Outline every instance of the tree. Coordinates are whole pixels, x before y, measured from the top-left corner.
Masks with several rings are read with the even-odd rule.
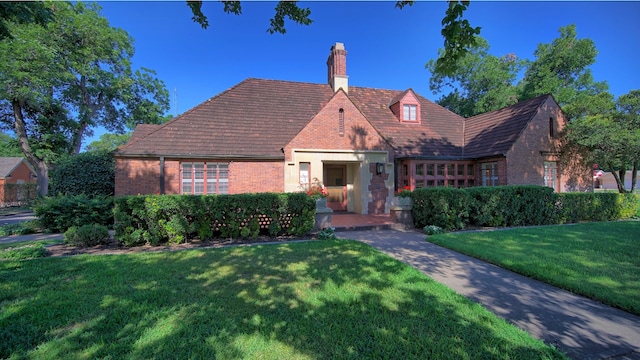
[[[567,131],[568,139],[584,149],[588,161],[602,165],[606,170],[611,171],[616,181],[619,193],[634,192],[636,185],[636,178],[638,167],[640,163],[640,90],[634,90],[620,97],[615,104],[610,97],[608,103],[602,94],[593,114],[574,119],[568,126]],[[631,168],[632,183],[631,189],[627,190],[624,185],[626,173]]]
[[[50,8],[46,7],[43,2],[27,1],[6,1],[0,2],[0,40],[7,38],[11,38],[12,36],[7,26],[7,22],[29,23],[33,23],[44,26],[53,19],[53,13]]]
[[[608,84],[604,82],[595,82],[589,66],[595,63],[598,52],[593,41],[589,39],[577,39],[576,26],[570,25],[559,29],[560,37],[554,40],[549,44],[539,44],[534,53],[535,59],[527,68],[523,82],[523,89],[522,98],[527,99],[546,94],[552,94],[570,120],[589,115],[594,113],[594,101],[598,101],[599,94],[608,91]]]
[[[56,17],[44,27],[31,23],[6,22],[13,37],[0,41],[0,54],[3,60],[0,66],[0,120],[3,126],[14,129],[26,158],[36,170],[38,177],[38,188],[41,195],[47,194],[49,165],[63,154],[76,154],[80,151],[83,139],[92,134],[93,127],[100,126],[118,133],[133,127],[138,123],[157,123],[161,121],[163,112],[168,109],[168,92],[162,82],[148,69],[132,70],[130,65],[133,54],[133,40],[125,31],[111,27],[105,18],[99,15],[100,8],[94,4],[56,2],[48,4]]]
[[[425,67],[432,73],[430,80],[430,89],[435,93],[441,93],[446,88],[453,88],[452,92],[442,96],[437,103],[462,116],[468,117],[509,106],[517,102],[520,90],[515,84],[518,72],[523,69],[525,62],[517,58],[515,54],[508,54],[502,57],[497,57],[489,54],[489,44],[484,38],[476,36],[476,45],[465,55],[456,61],[454,72],[444,72],[437,67],[437,60],[430,60]]]
[[[19,146],[18,139],[0,131],[0,157],[22,157],[24,156]]]
[[[94,141],[87,145],[86,149],[88,152],[95,151],[104,151],[108,152],[116,150],[120,146],[126,144],[131,137],[132,133],[128,132],[129,133],[121,134],[105,133],[100,136],[99,140]]]
[[[466,55],[470,48],[476,45],[474,37],[480,33],[480,27],[472,27],[468,20],[463,18],[464,12],[469,5],[470,1],[448,1],[449,5],[442,22],[443,27],[441,33],[444,38],[444,48],[434,66],[441,72],[447,74],[453,73],[456,69],[455,65],[458,60]],[[286,17],[300,25],[310,25],[313,21],[310,17],[312,11],[308,8],[300,8],[296,1],[278,1],[275,10],[275,14],[270,20],[270,27],[266,30],[271,34],[277,33],[286,34],[285,21]],[[192,20],[206,29],[209,25],[207,16],[202,11],[202,1],[187,1],[187,5],[191,10],[193,15]],[[220,1],[224,4],[223,12],[238,15],[242,14],[241,1]],[[395,7],[399,9],[413,5],[415,1],[402,0],[396,2]]]

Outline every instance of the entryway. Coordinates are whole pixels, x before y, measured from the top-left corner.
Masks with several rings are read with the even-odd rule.
[[[325,164],[323,173],[324,175],[324,184],[328,193],[327,202],[327,207],[328,207],[335,211],[347,211],[347,206],[348,202],[347,196],[346,165]]]

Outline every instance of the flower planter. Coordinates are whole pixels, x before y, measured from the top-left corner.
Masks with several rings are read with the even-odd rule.
[[[403,206],[401,207],[407,206],[411,206],[412,208],[412,198],[408,197],[397,197],[397,196],[393,198],[392,206]]]
[[[316,209],[323,209],[327,207],[327,201],[326,197],[322,197],[317,199],[316,200]]]
[[[408,197],[397,197],[397,196],[393,198],[392,205],[390,208],[390,215],[392,219],[395,223],[403,225],[405,229],[410,229],[415,227],[414,225],[412,211],[413,207],[412,198]]]

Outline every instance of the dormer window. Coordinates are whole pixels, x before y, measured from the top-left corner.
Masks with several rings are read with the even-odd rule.
[[[421,107],[419,98],[410,88],[404,92],[398,95],[390,101],[389,108],[391,111],[401,123],[419,124],[422,122],[421,115]]]
[[[403,107],[403,121],[413,121],[413,122],[417,121],[417,105],[411,104],[404,104]]]

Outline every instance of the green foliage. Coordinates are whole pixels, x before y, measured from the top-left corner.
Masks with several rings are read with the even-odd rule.
[[[69,245],[81,247],[89,247],[103,244],[107,244],[111,241],[107,226],[96,224],[86,224],[79,227],[75,226],[70,227],[64,234],[64,242]]]
[[[468,194],[465,190],[461,189],[445,188],[442,187],[438,188],[426,188],[418,189],[412,192],[414,225],[419,228],[429,225],[435,225],[447,230],[462,229],[468,224],[469,214],[469,204],[470,198]]]
[[[109,152],[103,151],[91,151],[73,155],[64,156],[61,160],[57,162],[50,172],[50,193],[71,196],[85,194],[91,197],[98,196],[111,196],[114,194],[115,182],[115,161],[113,157]]]
[[[44,244],[40,243],[41,244],[20,245],[0,250],[0,259],[9,260],[21,260],[44,257],[47,256],[47,252],[46,248]]]
[[[571,222],[569,223],[584,221],[607,221],[624,219],[628,219],[636,216],[640,203],[638,196],[635,194],[606,192],[604,193],[566,193],[558,194],[560,208],[558,214],[558,219],[560,223]]]
[[[24,155],[19,145],[18,139],[7,134],[3,132],[0,132],[0,157],[23,157]]]
[[[11,206],[22,206],[30,204],[36,198],[38,194],[37,189],[37,184],[33,183],[26,183],[18,184],[10,183],[6,183],[1,185],[4,189],[4,203],[5,205],[9,204]]]
[[[254,238],[260,235],[276,236],[281,235],[303,236],[313,229],[315,218],[315,201],[303,193],[290,193],[286,194],[262,193],[263,194],[213,195],[198,196],[180,195],[158,195],[118,197],[115,201],[115,223],[116,239],[127,246],[136,246],[148,243],[154,245],[165,243],[181,243],[196,238],[207,240],[214,238]]]
[[[551,224],[556,222],[556,195],[552,188],[537,186],[500,186],[498,187],[476,187],[465,189],[471,198],[469,210],[470,214],[470,223],[479,226],[488,226],[492,227],[503,226],[518,226]]]
[[[18,223],[4,225],[0,226],[0,236],[20,235],[24,235],[37,233],[41,232],[42,228],[41,223],[37,220],[31,220]]]
[[[508,106],[512,105],[517,102],[520,89],[515,84],[516,76],[524,68],[524,61],[517,58],[515,54],[511,54],[501,57],[497,57],[489,54],[489,43],[483,38],[476,35],[476,45],[464,56],[459,58],[453,71],[442,73],[437,69],[435,60],[430,60],[426,66],[432,74],[430,81],[430,89],[434,92],[442,93],[447,87],[454,90],[438,99],[438,104],[464,117],[469,117]]]
[[[41,224],[45,228],[53,232],[63,233],[72,226],[81,226],[87,224],[98,224],[108,226],[112,225],[114,220],[113,211],[113,197],[107,196],[99,196],[91,198],[84,194],[74,196],[65,196],[47,197],[39,199],[36,203],[33,209]]]
[[[54,2],[46,5],[56,16],[44,26],[7,19],[6,24],[13,37],[0,41],[0,106],[0,112],[11,115],[2,117],[2,128],[13,130],[22,144],[24,153],[38,172],[39,189],[42,196],[47,194],[47,167],[64,154],[78,153],[82,146],[82,141],[95,128],[101,126],[112,132],[121,132],[142,122],[155,123],[162,121],[162,113],[169,108],[169,95],[163,83],[155,77],[155,73],[148,69],[132,70],[131,61],[134,54],[133,40],[124,30],[111,27],[106,19],[100,15],[100,7],[96,4],[87,4],[80,2]]]
[[[334,228],[325,228],[318,232],[317,236],[319,240],[332,240],[336,239]]]
[[[636,194],[603,193],[555,193],[552,188],[529,185],[522,186],[474,187],[464,189],[432,188],[418,189],[412,193],[414,223],[419,229],[432,224],[447,230],[462,229],[468,226],[497,227],[507,227],[556,224],[583,221],[605,221],[627,219],[636,216],[640,202]]]
[[[120,146],[126,144],[131,137],[131,132],[123,134],[118,134],[106,133],[101,135],[99,139],[88,144],[86,148],[87,152],[96,151],[101,151],[110,152],[116,150]]]
[[[438,226],[434,225],[428,225],[424,227],[423,228],[423,232],[427,235],[433,235],[445,233],[446,231],[442,228]]]

